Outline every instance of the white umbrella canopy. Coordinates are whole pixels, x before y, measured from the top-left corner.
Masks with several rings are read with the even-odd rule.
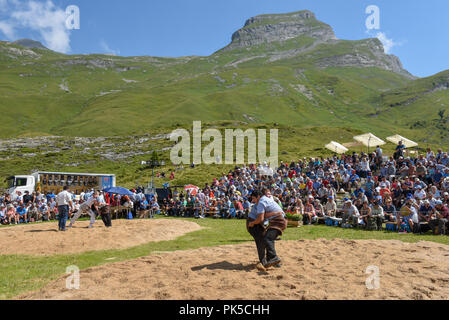
[[[368,147],[368,148],[383,145],[387,143],[371,133],[366,133],[368,134],[365,134],[353,137],[356,141],[360,142],[364,145]]]
[[[350,150],[348,149],[339,143],[334,141],[332,141],[324,147],[336,153],[341,154],[342,154],[346,152]]]
[[[394,144],[398,144],[400,140],[403,144],[406,148],[418,147],[418,143],[403,137],[399,135],[396,135],[386,138],[388,141],[393,143]]]

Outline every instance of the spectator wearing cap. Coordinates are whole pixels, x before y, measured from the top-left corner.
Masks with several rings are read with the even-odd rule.
[[[417,200],[422,200],[426,199],[427,196],[425,191],[423,189],[421,185],[417,185],[419,186],[416,186],[416,190],[414,194],[414,198],[419,199]]]
[[[442,200],[443,202],[446,206],[449,205],[449,193],[447,192],[446,191],[443,195],[443,200]]]
[[[28,223],[27,216],[27,210],[23,202],[20,202],[16,209],[16,217],[15,222],[16,220],[16,224],[20,223],[20,220],[23,220],[24,223]]]
[[[387,197],[391,197],[391,192],[385,183],[381,183],[380,185],[380,189],[379,193],[383,200]]]

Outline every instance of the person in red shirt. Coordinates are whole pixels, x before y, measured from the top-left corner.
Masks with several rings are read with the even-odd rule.
[[[381,184],[380,194],[383,200],[385,200],[385,198],[390,196],[391,198],[391,191],[385,186],[387,185]]]

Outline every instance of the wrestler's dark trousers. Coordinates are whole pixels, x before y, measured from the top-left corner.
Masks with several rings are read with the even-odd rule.
[[[265,234],[264,239],[264,241],[266,249],[266,257],[269,262],[272,259],[277,257],[277,255],[275,247],[275,241],[279,235],[281,235],[280,231],[276,229],[268,229]]]
[[[264,235],[264,228],[260,225],[258,224],[251,228],[249,228],[249,233],[251,234],[255,241],[258,253],[259,261],[264,265],[266,264],[265,251],[266,251]]]
[[[107,227],[111,227],[112,226],[111,219],[111,215],[109,211],[107,214],[105,214],[101,215],[102,220],[105,226]]]

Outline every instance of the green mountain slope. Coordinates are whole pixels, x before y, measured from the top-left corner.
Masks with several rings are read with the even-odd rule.
[[[438,122],[439,127],[434,125],[440,109],[447,108],[448,92],[443,86],[431,85],[445,76],[436,75],[434,79],[417,79],[403,69],[398,57],[384,54],[382,44],[376,39],[353,41],[336,39],[331,27],[317,20],[311,11],[301,11],[288,14],[258,16],[248,20],[243,28],[234,33],[231,44],[208,57],[159,58],[155,57],[122,57],[103,55],[63,55],[44,49],[23,47],[14,43],[0,42],[0,111],[3,116],[3,128],[0,132],[0,137],[48,135],[81,136],[102,136],[140,134],[152,129],[166,131],[179,126],[189,127],[194,119],[210,122],[218,120],[238,120],[249,124],[274,123],[295,127],[321,126],[369,131],[382,136],[399,133],[417,140],[448,145],[447,122]]]

